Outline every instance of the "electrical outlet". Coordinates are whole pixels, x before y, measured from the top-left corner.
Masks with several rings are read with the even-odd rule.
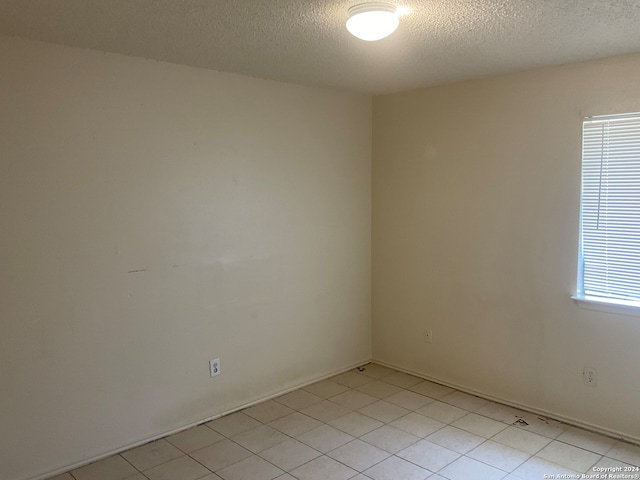
[[[214,377],[220,374],[221,373],[220,364],[220,360],[221,359],[218,358],[210,360],[209,364],[210,370],[210,377]]]
[[[584,367],[583,372],[583,380],[584,384],[592,387],[596,387],[597,385],[597,372],[595,368],[588,367]]]
[[[427,343],[431,344],[433,343],[433,339],[432,330],[430,329],[426,329],[424,335],[424,342]]]

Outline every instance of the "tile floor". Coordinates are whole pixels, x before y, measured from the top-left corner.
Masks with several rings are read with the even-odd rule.
[[[597,473],[593,468],[629,467],[631,476],[640,464],[640,447],[621,442],[486,400],[374,364],[369,364],[360,371],[356,369],[235,413],[58,476],[54,480],[256,480],[287,479],[310,480],[469,480],[541,480],[547,475]]]

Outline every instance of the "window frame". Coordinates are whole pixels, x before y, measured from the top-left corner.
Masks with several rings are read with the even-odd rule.
[[[634,118],[640,119],[640,112],[629,113],[591,116],[582,119],[581,140],[580,185],[579,233],[578,260],[576,282],[576,293],[571,298],[582,307],[588,309],[636,316],[640,316],[640,297],[636,300],[624,300],[603,296],[595,296],[585,294],[584,282],[585,265],[584,261],[583,240],[584,227],[583,223],[584,203],[584,185],[585,175],[584,171],[585,161],[585,126],[587,122],[613,120],[617,119]],[[638,130],[638,137],[640,140],[640,127]],[[637,246],[640,250],[640,239]],[[638,161],[640,166],[640,155]],[[640,269],[638,277],[640,280]]]

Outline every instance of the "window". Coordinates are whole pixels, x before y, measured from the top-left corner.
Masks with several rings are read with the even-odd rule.
[[[577,298],[640,307],[640,113],[633,114],[592,117],[583,121],[582,183],[579,262],[577,290]]]

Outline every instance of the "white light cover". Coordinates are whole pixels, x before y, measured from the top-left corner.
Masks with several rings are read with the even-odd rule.
[[[360,39],[367,41],[375,41],[386,37],[393,33],[397,28],[399,24],[399,20],[396,14],[396,9],[395,5],[384,2],[370,2],[354,6],[349,9],[350,18],[346,21],[346,26],[349,32]]]

